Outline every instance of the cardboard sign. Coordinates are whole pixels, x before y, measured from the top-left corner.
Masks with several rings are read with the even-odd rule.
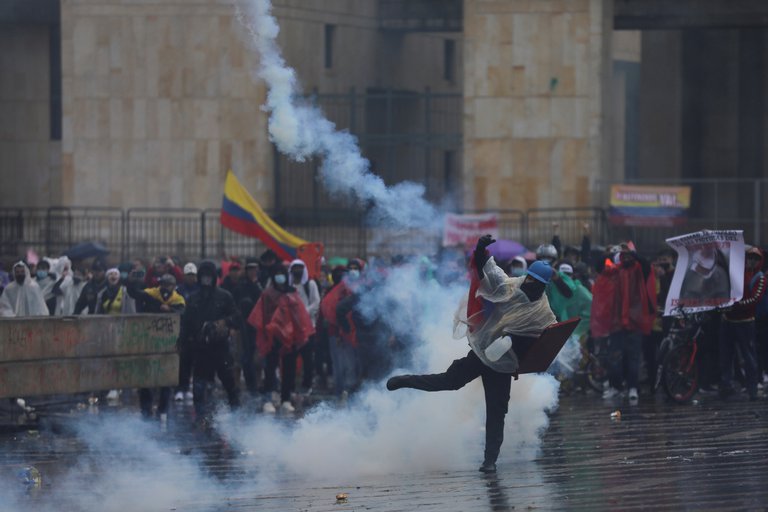
[[[581,320],[580,318],[574,318],[569,320],[553,324],[546,328],[542,334],[534,343],[520,361],[518,371],[515,375],[515,379],[519,374],[538,373],[545,373]]]

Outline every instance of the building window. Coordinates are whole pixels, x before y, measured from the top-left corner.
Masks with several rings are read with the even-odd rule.
[[[451,82],[455,81],[456,44],[455,40],[447,39],[444,42],[444,56],[443,75],[445,80]]]
[[[333,47],[335,31],[335,25],[326,24],[324,28],[324,65],[325,69],[329,69],[333,67]]]

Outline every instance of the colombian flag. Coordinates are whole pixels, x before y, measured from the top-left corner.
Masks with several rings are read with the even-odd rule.
[[[281,258],[285,260],[292,260],[296,258],[298,247],[307,244],[306,241],[287,232],[271,219],[237,179],[231,169],[227,174],[225,186],[220,221],[224,227],[243,235],[260,239]]]

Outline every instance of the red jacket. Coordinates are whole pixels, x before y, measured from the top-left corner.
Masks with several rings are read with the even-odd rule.
[[[617,295],[619,284],[618,268],[611,266],[604,269],[597,277],[593,285],[592,290],[593,299],[591,308],[590,319],[590,327],[592,336],[596,338],[606,337],[613,333],[620,330]]]
[[[337,317],[337,309],[339,302],[353,294],[346,283],[342,281],[328,291],[321,301],[320,308],[320,312],[322,316],[326,321],[328,325],[328,334],[332,336],[338,336],[356,348],[357,341],[355,325],[352,316],[351,312],[347,314],[347,321],[350,327],[349,331],[342,330]]]
[[[282,293],[271,286],[264,291],[248,317],[248,323],[256,329],[256,346],[260,356],[264,357],[270,353],[274,346],[275,341],[280,342],[280,354],[284,355],[303,346],[315,331],[310,317],[297,292]]]
[[[651,332],[656,312],[656,300],[655,277],[651,271],[646,278],[640,263],[636,261],[629,267],[619,266],[619,283],[620,323],[621,329],[635,332],[639,331],[646,335]]]

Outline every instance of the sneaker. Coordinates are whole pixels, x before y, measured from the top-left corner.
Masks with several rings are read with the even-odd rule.
[[[276,409],[272,402],[267,401],[263,406],[263,412],[267,414],[274,414],[276,413]]]
[[[179,402],[184,400],[184,394],[182,391],[178,391],[175,393],[174,400],[178,402]]]
[[[479,471],[485,473],[496,473],[497,469],[496,464],[492,462],[484,461],[482,465],[479,467]]]
[[[185,400],[188,401],[192,401],[194,397],[194,395],[192,391],[186,391],[184,395]]]
[[[637,401],[639,398],[637,388],[632,387],[634,388],[630,388],[628,395],[629,400],[632,401]]]
[[[282,413],[291,413],[295,412],[295,409],[293,405],[289,401],[285,401],[281,403],[281,408],[280,408]]]
[[[604,390],[602,397],[604,399],[608,399],[613,398],[619,395],[620,395],[620,391],[615,388],[609,386],[609,387]]]
[[[386,386],[389,391],[393,391],[402,388],[406,386],[408,381],[409,377],[408,375],[402,375],[398,376],[394,376],[387,381]]]
[[[119,390],[114,389],[109,391],[106,397],[108,401],[115,401],[119,399],[120,394]]]

